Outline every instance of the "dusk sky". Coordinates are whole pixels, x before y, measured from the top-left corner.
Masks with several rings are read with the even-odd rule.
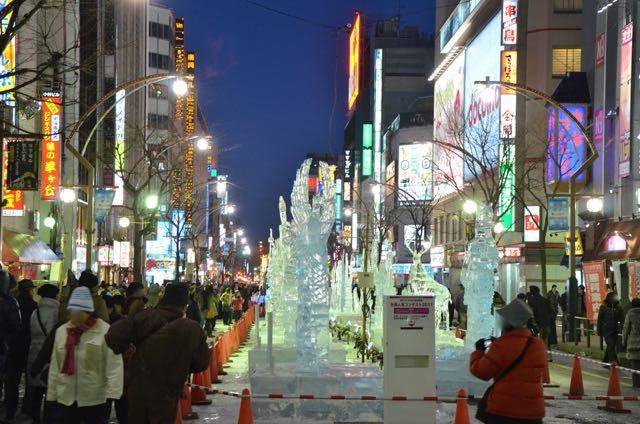
[[[277,231],[278,220],[277,199],[282,193],[288,203],[295,172],[307,152],[338,152],[342,146],[343,129],[346,123],[346,32],[333,30],[322,26],[340,27],[351,22],[356,9],[361,11],[369,23],[401,13],[403,25],[418,25],[423,32],[432,33],[434,25],[434,0],[256,0],[261,4],[321,24],[316,25],[272,12],[244,0],[222,2],[207,0],[163,0],[158,3],[171,7],[177,17],[185,17],[186,46],[197,53],[196,71],[198,95],[215,142],[223,152],[220,157],[220,173],[229,175],[231,184],[231,201],[237,205],[237,215],[242,221],[252,243],[268,237],[269,227]],[[337,93],[333,118],[330,122],[334,100],[334,85]]]

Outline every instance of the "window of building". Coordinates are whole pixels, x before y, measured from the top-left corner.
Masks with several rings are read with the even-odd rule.
[[[554,12],[559,13],[577,13],[582,11],[582,0],[554,0]]]
[[[171,29],[169,25],[157,23],[158,22],[149,22],[149,36],[167,40],[170,40],[172,36]]]
[[[154,129],[163,130],[167,130],[169,126],[169,118],[167,115],[163,115],[150,113],[148,115],[148,127]]]
[[[148,94],[149,98],[164,99],[168,99],[168,88],[166,85],[157,83],[152,83],[151,85],[150,83],[148,90]]]
[[[570,72],[579,72],[581,69],[581,48],[552,48],[552,77],[563,77]]]
[[[149,52],[149,67],[166,70],[169,70],[171,67],[171,60],[170,56],[156,53]]]

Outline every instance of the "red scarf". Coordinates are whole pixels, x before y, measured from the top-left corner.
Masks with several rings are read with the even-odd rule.
[[[61,370],[61,374],[72,375],[76,372],[75,355],[75,348],[78,346],[82,333],[94,326],[98,319],[92,316],[91,316],[79,327],[67,327],[67,336],[65,344],[65,355],[63,364]]]

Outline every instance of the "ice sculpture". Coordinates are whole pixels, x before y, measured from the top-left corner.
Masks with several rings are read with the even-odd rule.
[[[268,241],[269,245],[269,250],[268,269],[266,278],[269,289],[268,290],[265,299],[265,305],[268,312],[278,312],[277,302],[279,301],[279,286],[280,282],[279,275],[281,266],[280,265],[278,247],[277,243],[273,236],[273,232],[271,228]]]
[[[321,369],[328,361],[330,338],[328,326],[329,320],[329,286],[327,264],[327,242],[335,217],[335,208],[333,186],[330,180],[331,174],[327,163],[319,162],[319,172],[323,189],[309,201],[308,181],[311,159],[306,159],[298,170],[291,196],[291,210],[293,217],[291,228],[295,236],[295,245],[298,282],[298,305],[296,323],[296,367],[298,372],[308,372],[319,373]]]
[[[279,227],[279,236],[278,243],[281,267],[280,276],[281,280],[278,306],[279,310],[276,316],[276,325],[282,329],[283,345],[291,347],[294,343],[296,335],[296,329],[294,317],[297,312],[296,306],[298,302],[298,277],[296,267],[299,255],[294,246],[294,243],[296,235],[291,223],[287,222],[286,215],[286,205],[282,196],[279,197],[279,210],[281,223]]]
[[[492,232],[494,224],[492,209],[485,205],[479,205],[476,216],[475,235],[468,245],[461,276],[461,281],[465,288],[465,303],[467,307],[467,331],[465,342],[466,349],[472,349],[477,339],[489,337],[494,334],[495,320],[491,313],[492,309],[493,295],[495,288],[495,276],[498,265],[499,255]]]
[[[449,318],[449,311],[448,306],[451,301],[451,295],[448,288],[434,280],[423,268],[421,258],[425,251],[424,246],[417,250],[407,246],[413,257],[413,262],[410,274],[410,282],[416,295],[435,295],[435,313],[436,343],[439,345],[461,345],[463,342],[455,337],[455,333],[448,328]]]

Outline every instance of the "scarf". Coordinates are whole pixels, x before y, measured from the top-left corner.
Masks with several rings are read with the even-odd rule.
[[[75,355],[75,350],[80,342],[81,335],[87,330],[94,326],[97,321],[97,318],[90,316],[80,327],[67,327],[67,337],[65,343],[65,356],[61,370],[61,374],[72,375],[76,372]]]

